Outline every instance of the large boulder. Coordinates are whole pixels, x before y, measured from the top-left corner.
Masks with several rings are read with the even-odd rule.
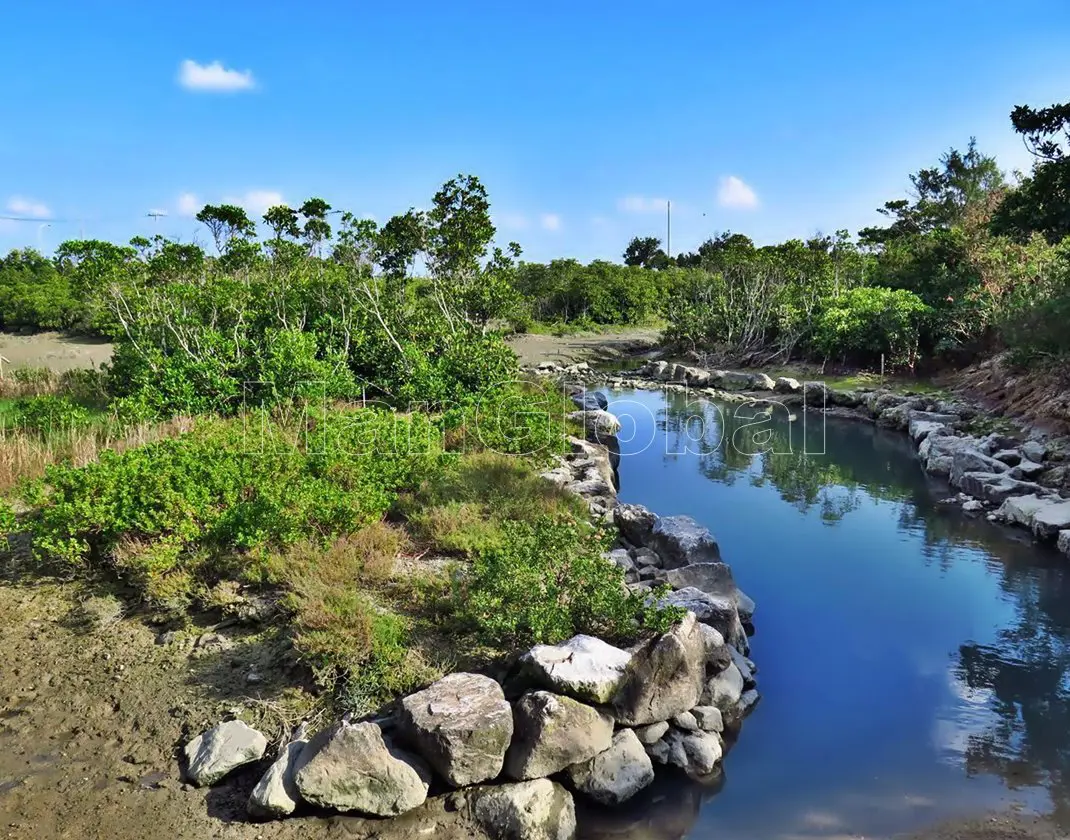
[[[703,369],[692,367],[685,368],[685,380],[687,384],[697,387],[706,387],[710,381],[710,376],[709,372]]]
[[[235,720],[221,723],[191,740],[184,749],[187,765],[187,777],[195,786],[211,786],[235,769],[260,760],[268,746],[266,736],[241,721]]]
[[[294,812],[301,797],[294,779],[294,771],[307,744],[307,739],[299,736],[282,748],[277,758],[252,791],[247,804],[248,814],[255,819],[276,819],[288,816]]]
[[[613,509],[614,522],[624,538],[634,545],[639,546],[645,546],[650,542],[655,525],[658,521],[659,517],[643,505],[619,503]]]
[[[752,376],[751,381],[752,390],[773,391],[775,387],[775,381],[765,373],[757,373]]]
[[[1042,474],[1046,472],[1047,468],[1044,464],[1042,464],[1028,460],[1022,460],[1013,466],[1009,473],[1010,476],[1016,479],[1030,481],[1034,481],[1041,477]]]
[[[1046,447],[1038,441],[1035,440],[1025,441],[1021,448],[1023,456],[1029,460],[1038,463],[1043,462],[1046,456]]]
[[[472,816],[487,835],[496,840],[573,840],[577,826],[574,799],[562,786],[546,778],[485,788],[474,793],[471,797]]]
[[[720,551],[716,540],[707,527],[701,525],[689,516],[678,515],[658,518],[653,525],[649,544],[663,560],[664,568],[671,569],[701,562],[720,562]]]
[[[720,379],[719,384],[722,389],[732,391],[738,391],[749,390],[752,385],[752,378],[750,374],[739,372],[730,372],[726,371]]]
[[[666,575],[666,582],[675,589],[681,589],[691,587],[713,594],[735,597],[738,591],[735,584],[730,566],[722,562],[700,562],[669,570]]]
[[[707,675],[718,674],[732,662],[731,646],[726,643],[722,634],[708,624],[700,623],[699,627],[702,634],[706,655]]]
[[[947,435],[952,433],[945,423],[933,421],[916,419],[911,419],[908,428],[908,433],[915,445],[920,445],[925,439],[931,435]]]
[[[694,717],[699,728],[704,731],[721,733],[724,728],[723,715],[720,709],[715,706],[698,706],[690,711]]]
[[[543,691],[534,691],[523,695],[514,706],[514,737],[505,759],[505,772],[511,779],[524,780],[549,776],[562,770],[572,764],[589,759],[611,746],[614,723],[610,715],[570,698]]]
[[[312,738],[301,754],[294,773],[295,783],[303,798],[311,804],[344,812],[353,811],[380,817],[396,816],[419,806],[425,801],[431,780],[430,770],[420,759],[398,748],[386,738],[378,725],[370,722],[352,723],[341,721]]]
[[[621,428],[621,424],[617,417],[604,410],[588,411],[590,410],[573,412],[568,415],[569,419],[582,424],[588,436],[598,440],[602,440],[617,435]]]
[[[568,777],[575,788],[603,805],[616,805],[626,801],[653,782],[654,774],[652,763],[634,730],[624,728],[615,733],[610,747],[589,760],[575,764],[567,769]]]
[[[608,401],[605,395],[600,392],[595,392],[583,390],[576,393],[572,394],[571,398],[574,404],[583,411],[596,411],[608,409]]]
[[[578,635],[560,645],[537,645],[520,658],[519,666],[523,677],[541,688],[592,704],[607,704],[612,701],[625,677],[633,655],[592,636]]]
[[[688,587],[671,593],[660,599],[659,605],[680,607],[693,613],[700,622],[708,624],[717,630],[729,644],[740,644],[746,647],[746,634],[739,616],[735,600],[732,596],[713,595],[693,587]]]
[[[1046,498],[1042,498],[1035,494],[1024,494],[1019,496],[1007,498],[996,512],[996,517],[1009,524],[1019,525],[1026,528],[1031,528],[1034,514],[1049,502]]]
[[[496,778],[500,774],[513,732],[512,710],[498,682],[485,676],[467,673],[452,673],[425,689],[402,699],[398,717],[399,728],[403,738],[453,787],[463,787]]]
[[[706,685],[700,699],[702,705],[714,706],[727,713],[739,702],[744,690],[744,679],[738,667],[733,662],[724,671],[710,679]]]
[[[651,752],[652,757],[661,763],[677,767],[687,773],[699,776],[706,776],[713,772],[723,755],[723,750],[719,736],[715,733],[700,730],[686,731],[671,729],[664,738]]]
[[[962,487],[962,476],[967,472],[1002,473],[1009,470],[1008,465],[989,456],[977,449],[965,448],[955,452],[952,457],[952,465],[950,475],[950,483],[956,487]]]
[[[1058,550],[1065,555],[1070,555],[1070,529],[1059,532],[1056,545]]]
[[[1043,490],[1039,486],[1033,483],[1016,480],[1007,474],[1001,474],[985,472],[969,472],[962,475],[959,486],[964,492],[978,499],[982,499],[995,504],[1000,504],[1010,497],[1032,494]]]
[[[1053,499],[1035,511],[1031,524],[1034,535],[1043,540],[1052,540],[1056,538],[1059,531],[1070,528],[1070,500]]]
[[[697,705],[703,691],[707,653],[705,638],[694,615],[689,613],[670,630],[647,643],[634,654],[629,672],[613,703],[619,722],[628,726],[638,726],[666,720]]]
[[[801,390],[801,385],[798,380],[788,377],[778,377],[774,383],[774,390],[779,393],[795,393]]]

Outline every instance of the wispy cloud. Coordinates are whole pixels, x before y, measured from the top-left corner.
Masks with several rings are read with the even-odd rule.
[[[621,212],[637,214],[644,214],[665,212],[668,200],[664,198],[654,197],[648,197],[640,195],[630,195],[621,199],[618,203],[618,208]]]
[[[228,196],[223,199],[223,203],[237,205],[243,208],[248,212],[259,217],[268,209],[273,206],[286,204],[282,194],[276,191],[264,190],[251,190],[240,196]]]
[[[559,231],[562,225],[562,221],[559,215],[552,213],[543,213],[540,218],[540,224],[543,229],[547,231]]]
[[[747,209],[756,209],[759,205],[759,200],[755,190],[737,176],[729,175],[721,178],[717,196],[719,205],[726,208]]]
[[[176,203],[177,211],[179,215],[188,217],[195,216],[203,206],[196,195],[190,192],[184,192],[179,195]]]
[[[42,202],[30,199],[20,196],[13,196],[6,202],[6,210],[13,215],[37,219],[47,219],[51,217],[51,211],[49,207]]]
[[[208,64],[202,65],[191,59],[186,59],[180,65],[178,81],[181,86],[188,90],[203,92],[233,92],[253,89],[256,84],[251,70],[241,71],[225,67],[219,60]]]

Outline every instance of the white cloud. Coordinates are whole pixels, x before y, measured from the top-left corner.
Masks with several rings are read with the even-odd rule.
[[[286,204],[282,194],[276,191],[264,190],[251,190],[240,196],[231,196],[223,198],[223,203],[237,205],[243,208],[248,212],[260,217],[268,209],[273,206]]]
[[[751,209],[757,208],[759,204],[758,196],[752,188],[741,179],[734,175],[721,177],[717,196],[720,206],[728,208]]]
[[[665,211],[667,206],[668,200],[664,198],[652,197],[646,197],[639,195],[630,195],[621,199],[618,203],[618,209],[623,212],[637,214],[660,213]]]
[[[233,92],[255,88],[255,81],[251,70],[240,71],[224,67],[220,60],[203,65],[187,58],[181,63],[178,78],[179,84],[187,90],[217,92]]]
[[[52,214],[48,206],[41,202],[19,196],[12,196],[8,201],[6,205],[7,211],[13,215],[33,218],[44,219],[50,218]]]
[[[540,224],[543,229],[549,231],[560,231],[562,222],[559,215],[551,213],[546,213],[541,215],[540,220]]]
[[[189,192],[185,192],[179,195],[177,202],[177,212],[183,216],[195,216],[203,206],[196,195]]]

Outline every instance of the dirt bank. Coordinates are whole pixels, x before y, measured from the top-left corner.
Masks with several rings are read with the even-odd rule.
[[[521,334],[509,337],[509,344],[518,355],[521,364],[528,365],[549,361],[564,365],[581,361],[599,361],[612,360],[653,349],[656,345],[661,331],[655,328],[635,328],[607,333],[583,333],[565,336],[534,334]]]
[[[46,367],[58,372],[74,369],[98,367],[111,358],[113,347],[108,342],[54,332],[46,332],[32,335],[23,335],[0,333],[0,356],[4,357],[3,363],[4,371],[14,368],[35,367]]]

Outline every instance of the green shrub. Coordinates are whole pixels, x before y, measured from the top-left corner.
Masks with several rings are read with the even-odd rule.
[[[570,519],[558,520],[543,516],[526,522],[510,521],[502,525],[505,536],[502,545],[486,548],[477,555],[467,573],[457,583],[454,594],[454,608],[458,617],[484,639],[501,644],[556,643],[582,632],[620,641],[632,640],[644,630],[662,632],[683,614],[675,608],[653,609],[646,604],[647,593],[632,592],[625,585],[622,570],[603,556],[604,542],[585,525]]]
[[[14,422],[19,428],[45,438],[86,427],[91,421],[90,413],[86,408],[65,397],[50,395],[32,397],[19,403],[14,412]]]
[[[848,291],[829,304],[818,321],[814,341],[815,346],[829,358],[837,358],[866,363],[875,361],[884,353],[891,365],[912,367],[917,357],[922,323],[931,310],[914,293],[901,289],[896,290],[877,287],[859,287]]]

